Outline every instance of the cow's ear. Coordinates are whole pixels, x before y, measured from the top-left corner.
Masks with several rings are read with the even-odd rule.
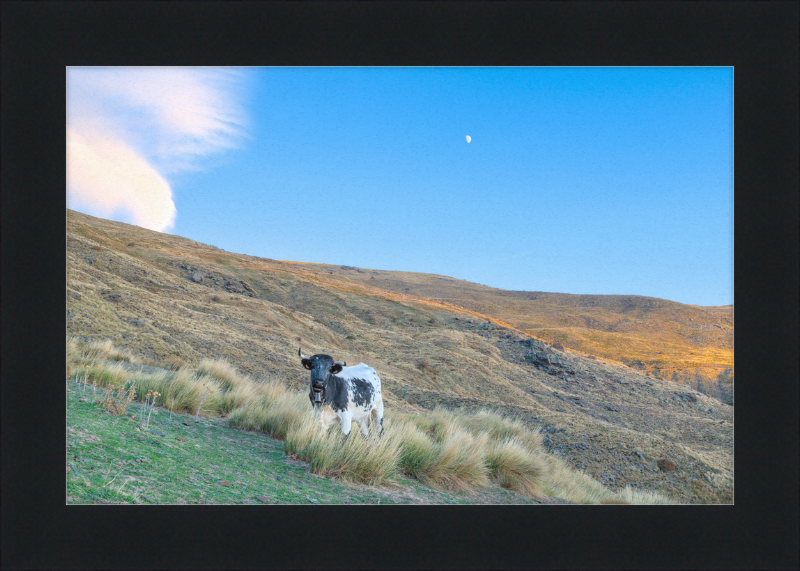
[[[331,367],[330,372],[333,374],[338,374],[342,369],[342,365],[337,363],[336,363]]]
[[[309,370],[313,369],[312,368],[311,361],[308,359],[302,359],[301,362],[304,367]]]

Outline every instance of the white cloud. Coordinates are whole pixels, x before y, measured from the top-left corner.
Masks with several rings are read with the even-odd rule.
[[[121,209],[130,214],[135,225],[160,231],[173,227],[176,211],[169,184],[154,168],[123,141],[106,134],[86,135],[68,128],[67,137],[68,160],[67,165],[67,178],[68,198],[74,198],[102,217],[108,218]],[[71,192],[75,197],[69,197]]]
[[[67,69],[67,189],[68,205],[79,205],[91,213],[106,217],[115,212],[125,213],[138,225],[160,231],[171,228],[177,215],[171,189],[165,177],[180,171],[200,169],[200,158],[236,147],[245,133],[245,115],[240,100],[245,76],[237,70],[198,68],[79,68]]]

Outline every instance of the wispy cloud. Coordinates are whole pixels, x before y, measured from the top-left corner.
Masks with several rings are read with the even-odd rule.
[[[165,177],[181,171],[200,169],[202,157],[237,147],[246,133],[246,117],[241,100],[245,85],[245,76],[240,70],[204,68],[156,68],[150,67],[92,68],[79,67],[67,69],[67,204],[107,218],[119,212],[128,215],[136,225],[160,231],[172,228],[177,214],[170,185]]]

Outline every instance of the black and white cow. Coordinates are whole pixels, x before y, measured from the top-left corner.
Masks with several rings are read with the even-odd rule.
[[[369,426],[374,416],[380,435],[383,431],[383,421],[384,409],[381,391],[381,382],[375,370],[363,363],[347,368],[346,363],[335,361],[329,355],[317,354],[310,357],[302,354],[299,348],[298,352],[303,366],[311,372],[309,397],[313,407],[314,417],[321,429],[326,430],[334,421],[339,420],[344,434],[348,437],[351,431],[351,422],[355,421],[359,425],[364,436],[369,436]]]

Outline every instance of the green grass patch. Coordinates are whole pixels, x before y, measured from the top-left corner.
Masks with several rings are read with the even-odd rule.
[[[536,498],[544,494],[582,503],[618,500],[634,503],[669,503],[662,495],[630,491],[618,496],[590,477],[542,451],[542,435],[519,422],[484,409],[475,414],[455,413],[439,407],[426,414],[408,414],[392,411],[387,414],[384,433],[363,438],[357,427],[345,439],[336,423],[325,433],[315,424],[307,395],[276,382],[261,383],[239,373],[225,361],[203,360],[196,369],[185,365],[176,372],[164,370],[148,374],[130,372],[123,364],[100,360],[116,351],[108,342],[80,345],[71,340],[68,344],[68,360],[89,360],[77,373],[87,375],[88,387],[68,377],[68,448],[103,451],[99,457],[109,465],[103,478],[95,468],[82,469],[82,454],[68,455],[68,495],[79,500],[184,503],[211,501],[218,503],[251,502],[252,471],[239,470],[254,461],[252,446],[259,450],[268,442],[286,459],[306,461],[310,473],[373,486],[394,485],[408,475],[426,486],[454,493],[470,493],[497,485],[521,496]],[[92,384],[117,390],[133,382],[134,402],[107,411],[96,400]],[[271,486],[277,500],[283,502],[290,497]],[[155,412],[151,414],[143,408],[155,396]],[[147,465],[159,464],[158,472],[149,473]],[[236,454],[231,447],[237,442],[242,446]],[[229,412],[227,422],[218,417]],[[89,430],[82,424],[92,424],[95,430]],[[193,421],[200,407],[199,422]],[[105,442],[99,449],[94,444]]]

